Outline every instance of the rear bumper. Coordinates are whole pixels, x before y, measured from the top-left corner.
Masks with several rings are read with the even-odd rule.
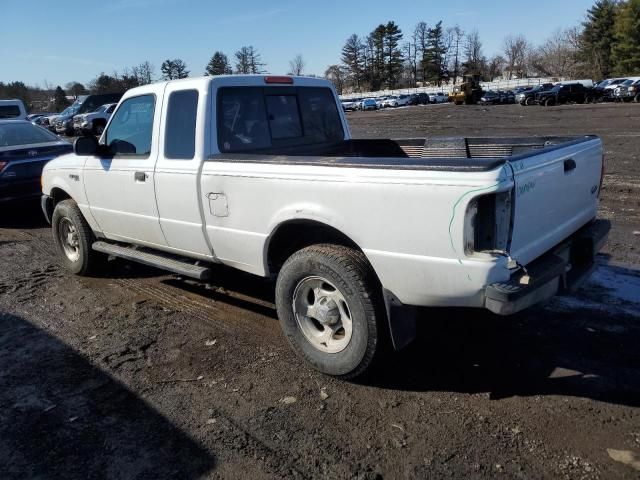
[[[595,220],[581,229],[559,245],[530,264],[526,266],[527,272],[520,270],[512,276],[508,282],[496,283],[488,286],[485,291],[485,308],[499,315],[508,315],[518,312],[552,297],[558,293],[575,290],[588,278],[595,268],[595,256],[602,248],[606,242],[612,224],[607,220]]]

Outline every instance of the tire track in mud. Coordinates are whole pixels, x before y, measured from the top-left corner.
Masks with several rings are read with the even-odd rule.
[[[276,320],[254,312],[249,312],[242,308],[222,301],[203,298],[196,298],[195,294],[184,291],[177,287],[164,284],[161,279],[164,275],[160,273],[157,278],[150,279],[130,278],[111,278],[107,275],[104,279],[127,290],[148,298],[175,311],[185,313],[192,317],[216,328],[222,332],[229,334],[242,332],[252,337],[260,334],[273,336],[278,330],[273,325]],[[37,255],[49,260],[46,266],[35,272],[29,272],[18,288],[32,283],[31,293],[38,287],[44,284],[48,277],[60,278],[67,275],[71,277],[58,262],[57,252],[53,243],[46,238],[46,231],[39,235],[28,232],[12,230],[12,233],[22,241],[27,241]],[[248,304],[254,304],[262,309],[276,309],[273,304],[242,294],[214,288],[215,294],[239,300]],[[13,285],[0,282],[0,293],[13,290]],[[28,281],[31,276],[36,276],[33,282]],[[176,280],[181,277],[171,276]]]

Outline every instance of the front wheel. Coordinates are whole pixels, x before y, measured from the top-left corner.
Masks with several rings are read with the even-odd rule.
[[[370,365],[380,347],[382,332],[381,324],[385,316],[380,296],[380,288],[376,277],[362,252],[339,245],[322,244],[305,248],[292,255],[284,264],[278,276],[276,287],[276,305],[283,332],[295,351],[316,369],[323,373],[344,378],[352,378],[362,374]]]
[[[545,106],[550,107],[550,106],[554,106],[556,102],[555,101],[554,99],[550,98],[545,101]]]
[[[94,235],[74,200],[69,199],[59,202],[55,207],[52,217],[52,225],[53,239],[65,267],[74,274],[85,276],[97,269],[98,264],[104,259],[104,255],[92,250],[91,246],[94,240]]]

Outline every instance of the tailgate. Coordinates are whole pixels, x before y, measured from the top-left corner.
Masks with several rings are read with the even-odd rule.
[[[510,253],[513,258],[524,266],[564,240],[596,216],[598,204],[598,197],[603,158],[601,140],[595,137],[589,137],[572,145],[564,146],[520,159],[514,158],[511,163],[513,170],[515,189],[513,224]]]

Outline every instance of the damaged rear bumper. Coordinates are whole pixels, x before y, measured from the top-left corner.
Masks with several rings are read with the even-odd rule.
[[[558,293],[575,290],[588,278],[595,268],[595,257],[605,244],[612,224],[607,220],[595,220],[584,227],[550,251],[526,266],[526,274],[522,269],[514,274],[508,282],[495,283],[485,288],[485,308],[499,315],[508,315],[518,312],[552,297]]]

